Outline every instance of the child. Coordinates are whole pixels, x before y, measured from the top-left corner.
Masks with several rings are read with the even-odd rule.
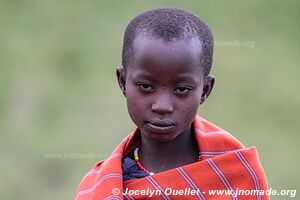
[[[126,99],[129,115],[137,127],[135,131],[129,135],[121,142],[108,159],[98,162],[91,171],[87,173],[79,185],[76,195],[76,200],[113,199],[254,199],[270,199],[263,192],[268,188],[266,178],[258,157],[255,147],[246,148],[229,133],[197,115],[197,109],[209,96],[214,86],[215,78],[209,75],[212,63],[213,51],[213,36],[207,24],[194,15],[184,10],[173,8],[159,8],[142,13],[133,19],[126,28],[124,39],[122,58],[122,67],[118,68],[116,72],[119,85]],[[230,191],[226,194],[210,194],[215,191],[219,192]]]

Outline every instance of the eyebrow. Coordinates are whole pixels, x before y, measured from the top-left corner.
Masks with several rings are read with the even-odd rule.
[[[178,76],[178,78],[181,82],[182,81],[197,82],[197,79],[193,78],[195,76],[192,77],[186,74],[182,74]]]
[[[132,77],[135,78],[141,78],[144,79],[142,78],[151,80],[154,78],[149,74],[144,72],[142,73],[140,72],[136,74]]]
[[[185,73],[178,75],[177,78],[176,82],[188,82],[195,83],[200,80],[196,79]],[[140,79],[146,79],[150,81],[155,81],[155,77],[154,77],[147,73],[143,72],[142,73],[138,73],[133,76],[133,78]],[[198,78],[200,79],[200,77]]]

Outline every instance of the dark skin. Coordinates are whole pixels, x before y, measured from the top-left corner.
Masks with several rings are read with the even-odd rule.
[[[198,160],[199,151],[194,136],[194,131],[191,125],[197,112],[199,105],[203,103],[210,94],[214,85],[215,79],[212,75],[204,77],[203,70],[199,63],[199,57],[201,49],[198,41],[194,39],[184,40],[178,40],[167,42],[160,39],[155,39],[144,36],[138,36],[134,42],[134,57],[130,62],[126,70],[121,67],[116,70],[119,85],[127,101],[128,112],[133,121],[141,131],[141,144],[139,154],[140,161],[145,168],[156,173],[188,164],[192,163]]]

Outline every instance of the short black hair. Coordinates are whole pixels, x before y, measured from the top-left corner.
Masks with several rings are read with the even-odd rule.
[[[128,67],[130,61],[134,56],[134,41],[137,36],[142,33],[156,38],[160,38],[167,42],[176,39],[193,39],[195,38],[199,40],[201,46],[200,59],[200,64],[203,69],[204,77],[208,76],[212,65],[213,55],[213,48],[214,44],[212,32],[206,23],[198,17],[191,13],[182,9],[176,8],[156,8],[142,13],[133,18],[127,26],[124,35],[122,55],[122,64],[125,71]]]

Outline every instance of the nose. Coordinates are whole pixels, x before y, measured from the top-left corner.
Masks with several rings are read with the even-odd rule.
[[[170,97],[167,96],[169,95],[160,95],[160,96],[156,98],[156,99],[151,106],[151,111],[156,113],[162,115],[166,114],[174,112],[173,111],[173,105],[172,105]]]

